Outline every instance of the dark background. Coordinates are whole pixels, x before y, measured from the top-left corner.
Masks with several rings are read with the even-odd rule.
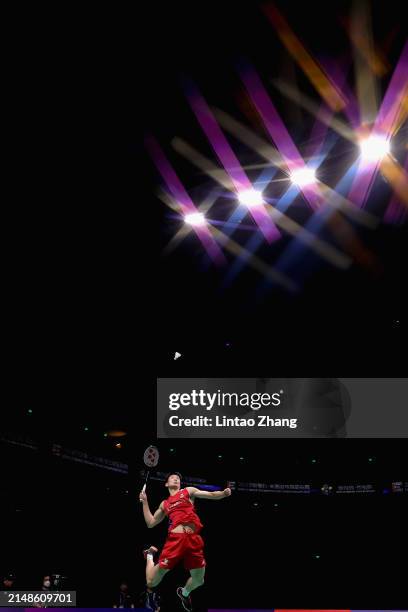
[[[162,314],[157,321],[160,375],[230,375],[267,376],[272,372],[314,375],[391,376],[404,375],[407,369],[399,357],[405,346],[407,298],[403,280],[407,250],[407,226],[392,226],[381,223],[375,231],[355,229],[361,241],[377,257],[376,271],[370,272],[355,263],[347,272],[339,271],[306,251],[291,273],[301,284],[301,291],[294,297],[274,286],[262,291],[262,278],[247,265],[229,288],[222,288],[226,273],[211,266],[203,271],[205,258],[194,236],[190,236],[169,256],[160,257],[157,270],[159,310]],[[157,16],[153,4],[154,39],[146,51],[145,62],[147,82],[143,120],[145,130],[155,135],[179,177],[197,203],[213,185],[170,147],[172,137],[181,137],[218,165],[218,161],[190,108],[181,86],[180,75],[187,74],[195,81],[209,104],[220,107],[269,141],[246,97],[235,68],[236,61],[241,57],[248,58],[260,75],[295,142],[306,143],[313,121],[312,117],[273,88],[271,80],[281,78],[294,82],[317,103],[319,98],[303,74],[294,64],[260,9],[260,2],[231,7],[230,3],[172,7]],[[351,57],[350,45],[340,19],[349,14],[351,2],[277,3],[315,59]],[[406,36],[404,29],[398,22],[396,5],[372,3],[373,39],[382,50],[389,38],[386,58],[395,67]],[[157,198],[152,198],[160,223],[159,247],[163,248],[180,226],[180,220]],[[369,198],[369,209],[380,216],[391,194],[378,179]],[[340,138],[333,155],[323,165],[334,170],[355,154]],[[289,244],[285,237],[279,245],[259,249],[256,253],[273,265]],[[227,134],[232,147],[243,164],[263,162]],[[150,160],[146,156],[153,191],[162,181]],[[302,201],[298,198],[288,213],[301,222]],[[226,204],[222,201],[211,210],[210,217],[221,218]],[[381,96],[385,92],[392,70],[380,83]],[[349,67],[347,82],[354,89],[354,70]],[[404,131],[398,138],[401,153],[407,138]],[[185,358],[172,363],[175,350]]]
[[[9,26],[15,40],[8,52],[11,80],[7,98],[14,113],[10,123],[15,152],[24,163],[18,166],[5,232],[3,405],[1,431],[29,435],[40,442],[40,452],[1,443],[2,547],[0,571],[16,570],[23,586],[38,586],[43,574],[57,570],[69,576],[84,605],[110,605],[110,590],[125,576],[137,592],[143,587],[142,547],[151,543],[137,500],[142,452],[154,440],[155,376],[404,376],[406,372],[406,228],[385,226],[361,236],[383,263],[383,273],[373,278],[357,267],[345,274],[319,266],[296,300],[273,289],[255,299],[260,278],[247,270],[230,290],[221,292],[222,275],[214,270],[202,271],[202,257],[191,240],[167,259],[159,254],[177,226],[153,192],[159,180],[141,142],[145,130],[155,133],[188,189],[202,188],[202,177],[168,149],[171,138],[179,134],[213,157],[179,87],[179,73],[188,73],[198,84],[209,102],[239,116],[240,87],[232,65],[236,57],[246,54],[266,81],[285,72],[288,58],[255,3],[178,3],[124,8],[18,14]],[[208,569],[206,586],[195,594],[200,606],[230,606],[395,608],[404,606],[403,567],[398,557],[405,547],[406,496],[283,497],[266,497],[255,509],[253,495],[238,495],[218,504],[199,504],[207,547]],[[179,469],[224,486],[228,479],[307,481],[373,481],[381,483],[407,479],[405,440],[305,440],[258,443],[231,441],[216,449],[205,441],[177,441],[176,458],[170,455],[169,441],[161,445],[163,469]],[[336,17],[349,11],[349,3],[286,2],[279,5],[312,52],[338,56],[348,45]],[[129,478],[66,462],[49,456],[50,441],[129,462]],[[394,66],[405,37],[396,1],[374,7],[375,36],[381,43],[393,34],[387,54]],[[310,128],[304,116],[277,96],[276,103],[295,138]],[[182,571],[162,584],[168,608],[174,610],[174,588],[185,579]],[[115,426],[129,434],[118,452],[102,433]],[[154,507],[164,494],[157,484],[150,488]],[[163,525],[154,534],[155,544],[162,545],[165,533]],[[302,89],[313,96],[306,80],[298,73]],[[226,456],[220,468],[218,454]],[[174,362],[175,350],[183,356]]]

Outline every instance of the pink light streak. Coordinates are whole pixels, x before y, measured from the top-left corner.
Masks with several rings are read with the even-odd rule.
[[[408,209],[401,202],[397,194],[395,192],[391,198],[388,206],[385,212],[384,217],[384,221],[387,223],[395,224],[403,222],[407,215]],[[405,160],[404,166],[404,170],[408,172],[408,155]]]
[[[371,131],[372,135],[380,136],[388,140],[391,138],[394,124],[398,115],[399,107],[403,93],[408,81],[408,43],[406,43],[403,50],[388,87],[373,127]],[[362,159],[347,198],[355,203],[358,207],[363,208],[366,202],[381,162],[368,164]]]
[[[253,68],[247,66],[241,73],[241,77],[247,90],[263,121],[264,125],[283,158],[287,166],[290,173],[296,170],[307,170],[306,165],[284,124],[269,97],[259,77]],[[301,191],[312,209],[315,210],[321,206],[322,200],[316,185],[307,185],[300,188]]]
[[[145,138],[145,145],[163,179],[172,195],[179,205],[183,215],[184,216],[191,214],[199,214],[199,210],[197,209],[164,153],[154,137],[149,136]],[[226,259],[219,246],[213,237],[208,227],[204,226],[192,226],[192,228],[203,245],[210,258],[218,265],[223,265],[227,263]]]
[[[388,87],[375,123],[375,130],[384,134],[390,134],[397,116],[402,95],[408,84],[408,41],[404,47],[400,58]]]
[[[203,97],[193,85],[189,84],[187,95],[191,106],[214,151],[231,179],[238,194],[241,192],[253,189],[252,184],[244,171],[215,118]],[[270,243],[279,238],[281,234],[278,229],[272,221],[264,205],[262,204],[247,209],[267,240]]]
[[[360,123],[360,111],[357,99],[347,84],[346,80],[348,68],[348,64],[345,60],[338,62],[325,58],[324,60],[320,60],[320,63],[331,80],[339,91],[341,91],[345,97],[345,105],[342,111],[346,116],[353,128],[357,128]],[[333,109],[333,116],[335,112]]]
[[[322,65],[331,78],[339,89],[344,90],[347,96],[347,104],[343,110],[354,127],[359,124],[359,111],[357,102],[351,92],[346,86],[346,81],[347,71],[345,61],[338,65],[326,59],[319,61]],[[315,122],[309,139],[311,144],[306,149],[305,154],[305,158],[317,156],[320,152],[324,144],[329,128],[328,118],[333,117],[336,112],[323,101],[317,114]]]

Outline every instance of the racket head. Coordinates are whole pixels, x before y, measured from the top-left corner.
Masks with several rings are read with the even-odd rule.
[[[156,467],[158,463],[159,459],[159,451],[157,447],[151,445],[145,450],[143,459],[146,466],[150,468]]]

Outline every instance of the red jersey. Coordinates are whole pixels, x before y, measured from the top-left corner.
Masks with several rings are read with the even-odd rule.
[[[175,495],[171,496],[163,502],[163,508],[165,513],[169,519],[169,531],[175,528],[182,523],[191,523],[195,525],[197,532],[195,533],[199,533],[203,526],[190,499],[190,495],[187,489],[181,489]]]

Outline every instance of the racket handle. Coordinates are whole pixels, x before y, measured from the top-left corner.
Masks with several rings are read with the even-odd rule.
[[[141,493],[145,493],[146,487],[146,482],[143,486],[142,491]],[[141,504],[142,503],[142,499],[140,499]]]

